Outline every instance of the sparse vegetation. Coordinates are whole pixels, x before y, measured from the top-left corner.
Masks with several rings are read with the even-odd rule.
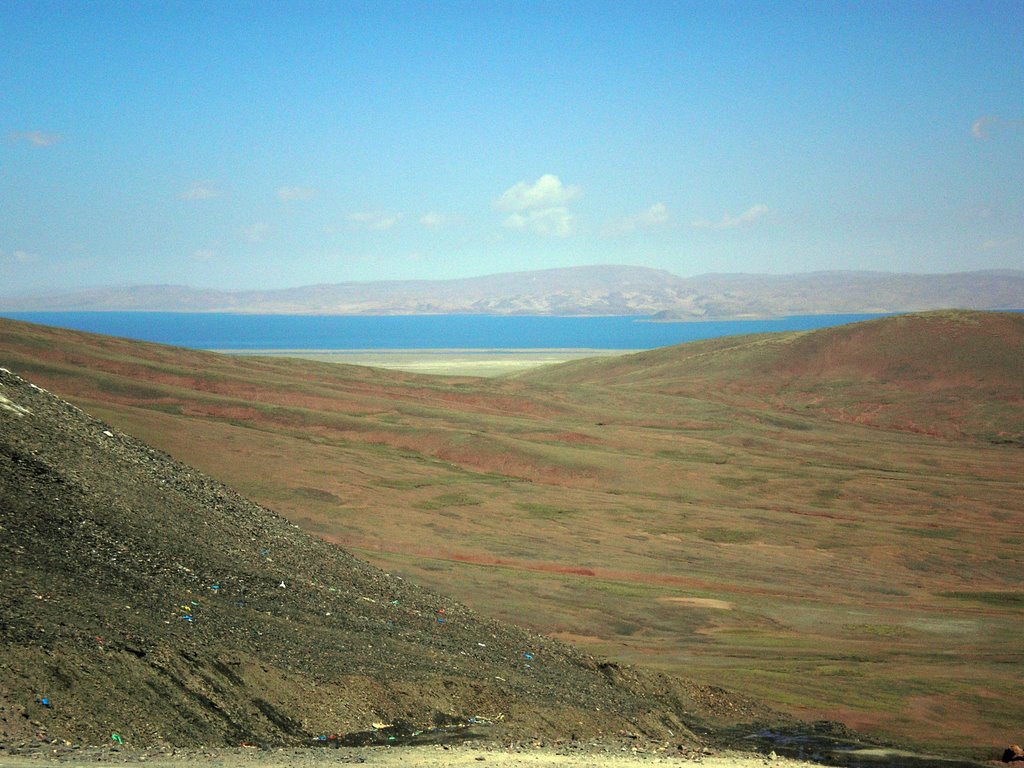
[[[419,509],[427,511],[445,509],[452,507],[462,507],[479,505],[481,500],[461,492],[453,492],[440,495],[432,499],[418,502],[414,505]]]
[[[743,690],[814,718],[861,717],[875,732],[905,740],[940,730],[960,744],[991,744],[1019,722],[1018,695],[1005,684],[1007,665],[1021,665],[1019,570],[1011,567],[1021,548],[1023,454],[1013,442],[988,441],[988,435],[1024,436],[1024,316],[942,313],[905,321],[892,318],[821,332],[717,340],[616,358],[580,361],[505,379],[442,379],[304,360],[239,358],[110,340],[14,323],[4,324],[0,363],[195,466],[391,571],[452,595],[484,613],[571,637],[596,653]],[[734,605],[727,611],[657,601],[670,594],[699,595]],[[972,350],[966,358],[950,355],[951,327]],[[196,370],[210,372],[198,390]]]
[[[532,518],[551,520],[562,518],[564,516],[573,514],[573,510],[562,508],[548,504],[528,502],[516,502],[515,507],[525,512]]]
[[[939,593],[944,597],[975,602],[987,605],[1005,608],[1024,608],[1024,590],[1019,591],[955,591]]]

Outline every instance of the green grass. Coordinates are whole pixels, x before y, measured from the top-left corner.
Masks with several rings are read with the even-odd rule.
[[[963,533],[961,529],[954,528],[934,527],[915,527],[901,526],[899,530],[906,535],[928,539],[951,540],[960,538]]]
[[[528,502],[516,502],[515,507],[527,513],[528,517],[533,519],[552,520],[560,519],[574,514],[576,510],[569,509],[553,505],[540,503]]]
[[[462,492],[450,492],[438,496],[432,499],[418,502],[413,505],[418,509],[425,510],[437,510],[446,509],[452,507],[462,507],[479,505],[483,502],[479,499]]]
[[[749,543],[757,540],[758,536],[757,532],[748,530],[724,528],[711,528],[698,531],[697,534],[703,540],[716,543],[727,543],[732,544]]]
[[[952,598],[958,600],[970,601],[1001,608],[1020,609],[1024,608],[1024,591],[948,591],[939,593],[943,597]]]

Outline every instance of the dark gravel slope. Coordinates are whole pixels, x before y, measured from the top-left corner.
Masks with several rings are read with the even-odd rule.
[[[751,718],[765,713],[741,698],[598,661],[552,640],[488,620],[451,601],[374,568],[313,537],[220,484],[92,418],[71,405],[0,368],[0,726],[0,742],[40,738],[109,744],[113,733],[129,744],[307,743],[338,734],[341,740],[418,740],[475,735],[494,740],[631,738],[691,747],[708,717]]]

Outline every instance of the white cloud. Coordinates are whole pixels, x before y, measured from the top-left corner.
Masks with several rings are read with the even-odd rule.
[[[988,239],[982,242],[981,246],[983,250],[990,251],[999,251],[1006,250],[1017,247],[1019,244],[1019,240],[1015,238],[1009,238],[1005,239]]]
[[[16,250],[9,254],[0,249],[0,264],[6,263],[21,264],[29,264],[38,261],[38,256],[23,250]]]
[[[582,194],[581,189],[575,186],[565,186],[557,176],[550,174],[545,174],[532,184],[520,182],[506,190],[494,203],[495,209],[510,213],[503,222],[506,227],[517,229],[528,229],[538,234],[545,235],[566,236],[571,234],[574,218],[568,208],[568,204]]]
[[[57,143],[62,140],[63,136],[59,134],[46,133],[39,131],[27,131],[23,132],[12,132],[8,134],[9,140],[13,142],[23,141],[37,147],[46,147]]]
[[[250,226],[242,229],[242,235],[245,240],[252,243],[258,243],[263,241],[269,229],[269,225],[264,222],[257,222]]]
[[[316,196],[317,190],[312,188],[296,186],[288,186],[286,187],[280,187],[277,191],[277,196],[279,200],[283,202],[303,200],[308,200]]]
[[[346,217],[352,227],[359,229],[364,229],[378,231],[388,230],[397,224],[401,218],[401,214],[391,214],[380,212],[368,211],[352,212]]]
[[[566,207],[553,207],[512,214],[505,219],[503,223],[506,227],[514,229],[528,229],[539,235],[566,237],[572,233],[574,219]]]
[[[581,190],[574,186],[564,186],[557,176],[550,174],[545,174],[531,185],[525,182],[520,182],[507,190],[499,197],[496,206],[499,210],[510,211],[536,210],[564,206],[581,195]]]
[[[188,200],[205,200],[217,197],[221,194],[216,186],[215,182],[199,180],[194,182],[185,190],[178,195],[179,199]]]
[[[981,140],[988,139],[992,129],[1020,129],[1024,128],[1024,119],[1004,119],[994,115],[987,115],[978,118],[972,124],[971,129],[971,133],[976,139]]]
[[[216,251],[209,249],[198,249],[192,252],[192,258],[199,261],[211,261],[215,259],[217,255]]]
[[[690,223],[696,228],[722,230],[740,227],[754,222],[768,214],[770,210],[767,205],[760,203],[752,206],[739,215],[725,214],[719,221],[701,220],[696,220]]]
[[[638,213],[613,222],[603,231],[607,235],[622,235],[640,229],[645,229],[659,226],[668,222],[670,217],[666,206],[660,202],[654,204],[645,210]]]
[[[433,212],[428,212],[420,217],[419,223],[424,226],[431,229],[436,229],[441,227],[448,223],[448,218],[439,213]]]

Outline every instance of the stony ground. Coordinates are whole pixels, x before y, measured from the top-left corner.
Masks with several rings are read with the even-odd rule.
[[[70,766],[88,766],[142,763],[157,768],[179,768],[184,764],[202,766],[223,766],[227,768],[303,768],[314,765],[321,766],[362,764],[384,768],[399,766],[416,766],[420,768],[460,768],[466,766],[506,768],[545,768],[557,766],[567,768],[627,768],[631,766],[652,766],[668,764],[706,768],[759,768],[768,765],[778,768],[803,768],[812,764],[783,758],[737,752],[699,752],[682,757],[662,754],[638,754],[628,751],[575,754],[548,749],[517,749],[491,750],[445,747],[417,747],[400,749],[372,748],[321,751],[304,749],[189,751],[173,754],[169,751],[141,753],[93,750],[60,754],[6,755],[0,750],[0,768],[32,768],[53,763]]]
[[[781,718],[742,696],[597,660],[558,642],[493,620],[359,561],[338,548],[312,538],[273,513],[0,368],[0,640],[0,744],[10,749],[38,750],[40,745],[222,746],[417,744],[478,739],[494,745],[553,743],[696,754],[719,725]]]

